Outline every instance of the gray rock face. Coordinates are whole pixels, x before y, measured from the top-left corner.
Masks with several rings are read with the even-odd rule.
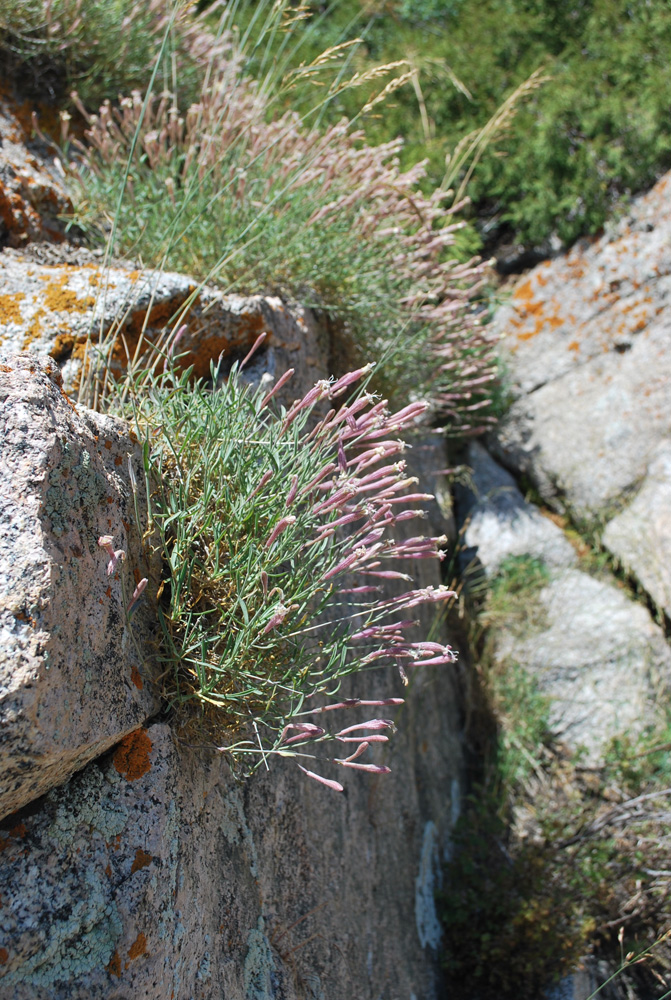
[[[512,476],[496,462],[478,442],[472,442],[468,447],[466,461],[472,472],[472,488],[458,487],[457,494],[460,523],[464,524],[462,560],[467,567],[475,557],[488,576],[495,575],[504,560],[511,556],[531,555],[543,560],[550,567],[567,567],[576,563],[576,553],[559,527],[524,500]]]
[[[647,465],[659,444],[671,435],[671,357],[668,350],[671,327],[660,324],[640,335],[626,354],[611,353],[588,361],[575,371],[553,380],[513,404],[498,433],[496,451],[508,465],[532,476],[545,500],[560,510],[566,510],[581,519],[593,521],[608,517],[612,506],[618,504],[623,496],[637,488],[646,472]]]
[[[496,436],[496,451],[510,468],[530,473],[546,501],[588,520],[606,520],[623,495],[637,489],[659,444],[671,435],[671,361],[668,349],[671,321],[667,304],[671,290],[671,207],[666,176],[650,192],[633,203],[631,216],[598,240],[579,244],[570,254],[534,269],[514,290],[511,303],[498,314],[497,322],[517,399]]]
[[[608,523],[602,537],[603,544],[613,553],[628,572],[634,575],[656,604],[671,617],[671,564],[669,560],[671,553],[671,442],[664,442],[658,449],[647,471],[643,486],[633,501],[623,512]]]
[[[141,482],[141,453],[122,422],[78,408],[62,393],[57,366],[40,365],[36,359],[9,356],[0,367],[0,522],[0,817],[40,796],[135,728],[159,707],[149,659],[138,650],[148,650],[154,621],[145,601],[133,617],[132,634],[123,610],[139,577],[155,578],[156,566],[150,565],[140,543],[147,521],[142,491],[138,493],[138,520],[129,481],[128,455]],[[107,576],[108,555],[96,544],[100,535],[113,535],[115,548],[126,550],[127,559]]]
[[[245,354],[261,333],[267,334],[265,343],[280,374],[290,367],[300,367],[305,390],[313,384],[322,363],[315,348],[320,336],[310,311],[297,307],[289,310],[278,297],[227,295],[211,288],[198,289],[194,279],[170,272],[142,271],[119,267],[105,269],[95,264],[40,264],[16,254],[5,253],[0,258],[0,349],[12,353],[27,351],[56,361],[61,369],[67,393],[76,394],[85,369],[104,367],[108,358],[112,372],[120,372],[134,356],[143,357],[143,344],[161,344],[164,351],[169,350],[177,330],[186,326],[175,349],[185,367],[193,364],[195,377],[209,377],[211,363],[221,356]],[[101,337],[109,345],[104,349],[97,346]],[[301,386],[293,385],[293,390],[300,396]],[[300,366],[295,362],[301,352]]]
[[[594,579],[581,571],[569,569],[555,577],[538,594],[536,608],[529,608],[530,621],[539,610],[544,621],[542,626],[522,636],[503,630],[495,636],[496,658],[516,661],[537,679],[540,689],[551,699],[550,716],[553,729],[570,747],[586,747],[590,762],[599,761],[609,741],[618,733],[638,734],[658,717],[657,701],[662,695],[668,698],[671,685],[671,653],[663,634],[644,607],[633,602],[618,588]]]
[[[139,730],[108,757],[91,764],[64,787],[50,793],[35,813],[19,817],[0,838],[2,848],[0,932],[0,991],[7,1000],[66,1000],[128,996],[257,1000],[312,998],[437,996],[436,973],[432,958],[436,862],[459,800],[452,745],[440,735],[442,710],[452,722],[450,680],[428,672],[417,684],[390,753],[391,775],[349,780],[342,796],[305,779],[291,761],[283,761],[243,785],[235,784],[219,754],[180,747],[165,724]],[[443,751],[422,749],[422,740],[441,740]],[[368,690],[388,690],[389,679],[380,678]]]

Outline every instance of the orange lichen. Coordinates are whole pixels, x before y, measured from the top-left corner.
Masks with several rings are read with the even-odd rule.
[[[131,668],[131,680],[138,690],[143,690],[143,680],[137,667],[134,663]]]
[[[112,877],[112,872],[111,865],[108,863],[105,869],[105,873],[108,877]]]
[[[0,294],[0,323],[3,324],[13,322],[18,323],[22,322],[22,318],[19,304],[25,297],[25,293],[19,292],[12,294]]]
[[[131,874],[151,864],[153,860],[153,856],[145,852],[140,848],[138,848],[131,868]]]
[[[262,332],[267,334],[265,345],[269,346],[272,340],[271,332],[267,330],[265,321],[262,315],[244,312],[238,319],[235,336],[225,335],[214,331],[196,330],[199,334],[196,347],[186,352],[180,360],[180,365],[184,368],[193,365],[195,378],[207,378],[210,373],[210,361],[237,351],[247,351]]]
[[[131,946],[128,952],[129,959],[133,960],[147,953],[147,941],[144,933],[140,932],[135,941]]]
[[[573,340],[566,346],[568,346],[568,350],[576,352],[580,349],[580,345],[577,341]]]
[[[9,958],[9,954],[6,948],[0,946],[0,964],[6,964]]]
[[[139,779],[151,769],[151,763],[149,757],[152,747],[152,742],[144,729],[138,729],[124,737],[114,754],[113,761],[116,770],[130,781]]]
[[[533,300],[534,294],[531,284],[531,280],[528,280],[517,286],[514,293],[513,298],[526,304]]]
[[[2,364],[1,366],[0,364],[0,371],[7,373],[9,373],[13,371],[14,370],[10,367],[6,365]]]
[[[26,350],[33,341],[39,338],[42,334],[41,320],[45,315],[45,310],[41,308],[36,312],[27,329],[24,337],[23,346],[23,350]]]
[[[106,968],[109,974],[113,976],[120,977],[121,973],[121,960],[117,950],[116,949],[109,963]]]
[[[65,273],[60,278],[49,282],[44,293],[44,301],[47,308],[53,311],[78,312],[83,313],[95,305],[95,299],[90,296],[80,299],[76,292],[64,286],[68,283],[69,274]]]
[[[72,354],[75,344],[75,337],[70,333],[61,333],[56,336],[53,346],[48,353],[54,360],[61,361]]]
[[[21,839],[26,835],[26,825],[22,822],[20,822],[13,827],[12,827],[6,835],[0,839],[0,853],[10,846],[11,840]]]
[[[123,459],[120,455],[116,455],[114,461],[115,466],[119,466],[123,463]]]

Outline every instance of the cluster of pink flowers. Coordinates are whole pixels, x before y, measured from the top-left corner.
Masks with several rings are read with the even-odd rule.
[[[399,570],[385,567],[390,560],[443,559],[446,536],[416,536],[400,541],[388,537],[388,531],[401,522],[426,516],[411,504],[433,499],[432,495],[413,491],[417,479],[406,476],[405,461],[390,461],[405,449],[405,442],[390,435],[412,429],[428,408],[426,402],[414,402],[392,414],[385,403],[363,392],[351,402],[331,409],[308,433],[305,444],[314,449],[336,450],[335,460],[328,460],[301,490],[296,475],[292,478],[286,504],[302,503],[308,513],[314,534],[303,542],[304,549],[343,537],[335,564],[324,570],[317,584],[332,586],[335,578],[346,574],[353,582],[335,592],[345,599],[367,600],[353,617],[368,619],[364,627],[352,630],[346,639],[357,652],[364,643],[371,648],[358,656],[363,667],[384,659],[394,661],[404,685],[408,683],[406,668],[417,665],[435,665],[455,662],[456,654],[449,646],[427,641],[409,641],[405,632],[417,624],[413,617],[387,622],[385,617],[429,603],[451,600],[457,594],[442,585],[410,590],[396,597],[384,598],[380,581],[408,581],[412,578]],[[333,401],[372,369],[369,364],[334,381],[322,379],[285,413],[282,426],[285,432],[301,413],[326,400]],[[264,544],[266,550],[298,519],[296,515],[284,515],[276,522]],[[283,624],[291,610],[280,601],[264,628],[264,634]],[[259,482],[264,486],[270,481],[265,473]],[[270,394],[262,401],[263,409]]]
[[[395,732],[395,726],[392,720],[375,718],[342,729],[334,734],[329,734],[326,729],[313,723],[298,722],[288,724],[282,732],[279,743],[281,755],[293,756],[295,751],[287,752],[287,748],[293,744],[305,745],[309,740],[322,742],[335,739],[343,743],[355,743],[356,747],[352,754],[344,758],[330,757],[324,759],[341,766],[372,774],[388,774],[391,770],[388,766],[369,762],[365,763],[357,760],[374,744],[388,743],[390,733]],[[404,698],[391,698],[372,700],[351,699],[328,705],[314,710],[311,714],[317,714],[336,710],[353,708],[359,706],[397,706],[404,703]],[[327,778],[298,764],[299,769],[308,776],[335,791],[343,791],[343,786],[337,781]],[[295,731],[294,735],[289,735],[290,731]]]

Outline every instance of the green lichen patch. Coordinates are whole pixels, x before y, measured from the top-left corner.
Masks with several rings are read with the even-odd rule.
[[[58,537],[64,535],[72,523],[76,524],[79,517],[83,515],[85,520],[89,514],[100,506],[107,491],[107,483],[105,477],[93,467],[90,452],[84,448],[78,453],[78,449],[67,440],[63,442],[60,462],[48,475],[49,486],[46,494],[44,508],[45,512],[50,519],[53,534]],[[94,542],[92,538],[89,542],[89,552],[94,553]]]

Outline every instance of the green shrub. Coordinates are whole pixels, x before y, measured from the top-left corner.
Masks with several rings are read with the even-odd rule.
[[[371,62],[404,57],[417,69],[424,110],[419,113],[417,92],[410,88],[398,93],[384,117],[366,122],[368,139],[379,143],[399,134],[406,138],[405,163],[427,155],[431,182],[439,183],[445,172],[445,158],[472,129],[482,128],[509,95],[541,65],[552,80],[519,108],[507,131],[485,152],[468,188],[485,239],[504,234],[528,244],[540,244],[554,233],[567,242],[600,228],[620,198],[643,189],[671,165],[671,81],[667,70],[671,33],[671,10],[666,0],[633,4],[623,0],[589,0],[572,4],[546,0],[464,0],[460,4],[400,1],[393,4],[356,4],[351,0],[345,5],[351,14],[357,6],[364,13],[366,51]],[[446,7],[443,17],[430,20],[432,10]],[[324,37],[333,29],[325,22]]]
[[[162,47],[166,53],[159,78],[163,86],[173,84],[171,61],[174,56],[180,64],[179,85],[181,98],[189,101],[198,90],[198,61],[215,40],[202,22],[191,17],[185,0],[150,0],[140,3],[129,0],[0,0],[0,53],[4,59],[13,61],[12,76],[36,90],[41,96],[50,92],[63,101],[71,88],[76,87],[87,106],[95,107],[105,98],[115,99],[120,92],[129,92],[133,87],[146,88]]]

